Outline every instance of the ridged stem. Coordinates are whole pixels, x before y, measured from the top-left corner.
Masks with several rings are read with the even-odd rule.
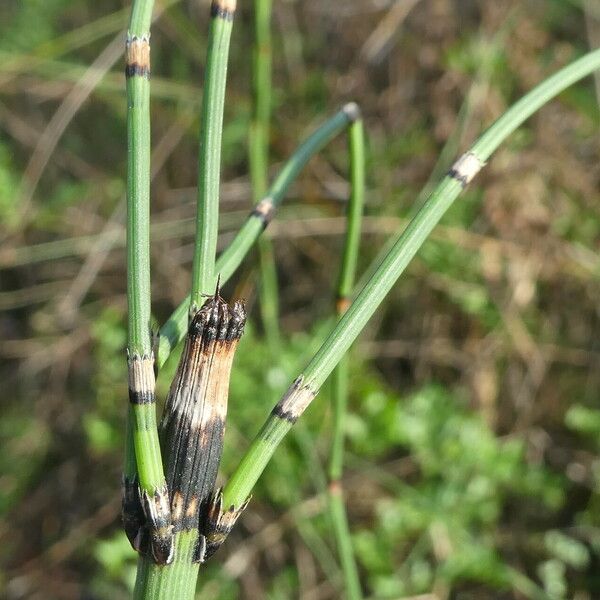
[[[600,49],[589,53],[556,73],[535,88],[514,105],[485,132],[467,153],[458,160],[429,197],[420,210],[397,238],[389,253],[382,260],[373,276],[369,279],[303,372],[294,382],[272,412],[248,449],[224,490],[224,504],[236,507],[243,504],[280,443],[295,421],[312,401],[327,378],[363,329],[371,317],[441,218],[467,184],[501,143],[528,118],[547,102],[572,84],[600,67]]]
[[[271,20],[272,0],[254,0],[254,24],[255,36],[253,52],[253,90],[254,112],[249,134],[249,157],[250,173],[254,202],[258,203],[266,195],[268,184],[269,143],[270,136],[272,69]],[[272,241],[266,238],[260,238],[258,242],[260,311],[267,341],[274,354],[280,346],[278,284]]]
[[[221,285],[227,282],[239,266],[263,231],[276,210],[283,200],[288,190],[308,161],[335,137],[345,129],[352,120],[350,107],[355,105],[348,105],[339,111],[317,129],[300,145],[281,170],[264,198],[249,216],[231,243],[217,260],[215,270],[220,276]],[[159,368],[165,363],[171,352],[183,338],[187,329],[190,296],[188,296],[175,310],[160,330],[160,336],[157,363]],[[262,205],[264,211],[259,210]]]
[[[149,558],[141,557],[138,564],[137,577],[133,596],[134,600],[190,600],[194,598],[199,568],[199,564],[192,561],[198,535],[198,531],[186,531],[175,534],[175,550],[173,563],[166,565],[158,565]]]
[[[190,312],[194,314],[203,303],[202,296],[213,292],[215,283],[215,264],[218,230],[221,147],[225,93],[229,48],[235,8],[235,0],[214,0],[211,6],[211,14],[199,139],[197,220],[195,245],[193,262]]]
[[[128,310],[128,343],[127,348],[129,357],[152,357],[152,341],[150,319],[151,296],[150,287],[150,243],[149,239],[150,187],[150,83],[149,42],[153,0],[134,0],[127,38],[127,129],[128,151],[127,194],[127,288]],[[128,415],[125,477],[133,481],[137,475],[140,487],[152,496],[165,485],[157,430],[155,404],[150,403],[130,405]],[[137,463],[137,474],[133,469]]]
[[[150,190],[150,123],[149,100],[150,90],[149,75],[133,74],[127,77],[127,127],[128,149],[127,198],[127,251],[128,285],[127,289],[128,303],[128,348],[130,352],[148,356],[152,350],[150,324],[150,259],[149,230]],[[127,37],[149,40],[153,0],[136,0],[133,5],[132,13]]]
[[[190,310],[194,312],[203,303],[202,294],[212,291],[214,286],[214,268],[218,230],[220,162],[224,101],[229,45],[235,8],[235,0],[215,0],[212,4],[201,120],[199,161],[197,223]],[[173,539],[174,559],[169,565],[157,564],[150,556],[140,556],[134,598],[142,600],[190,600],[194,597],[199,564],[193,562],[198,530],[176,532]],[[158,431],[154,422],[153,434]]]
[[[329,484],[329,510],[334,532],[343,575],[346,597],[350,600],[361,600],[362,593],[352,545],[342,483],[345,428],[348,398],[348,385],[349,367],[348,356],[344,356],[333,372],[331,383],[333,418],[334,427],[328,468]],[[354,285],[359,248],[365,189],[365,167],[364,128],[362,118],[358,118],[351,125],[349,131],[349,145],[351,192],[347,213],[347,225],[340,273],[337,286],[336,313],[339,318],[345,313],[350,302],[350,298]]]

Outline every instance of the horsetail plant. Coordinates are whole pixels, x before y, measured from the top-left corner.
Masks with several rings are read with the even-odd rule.
[[[331,385],[333,421],[334,425],[328,469],[329,483],[328,489],[329,499],[329,510],[334,532],[343,575],[346,595],[349,600],[360,600],[362,593],[351,541],[347,514],[344,501],[342,480],[343,466],[345,425],[348,399],[348,387],[349,367],[348,356],[343,356],[332,374]],[[335,307],[337,316],[340,317],[349,309],[356,272],[364,201],[365,183],[365,166],[364,127],[362,117],[357,113],[349,129],[349,146],[351,193],[347,211],[346,233],[337,288]]]
[[[269,139],[270,135],[272,71],[271,15],[272,9],[272,0],[254,0],[254,31],[255,35],[252,62],[253,88],[253,118],[249,130],[249,168],[254,202],[258,204],[267,191],[268,181]],[[277,275],[272,242],[267,238],[260,238],[258,242],[258,252],[260,279],[259,294],[261,315],[266,337],[272,352],[276,352],[279,346],[279,334],[278,316],[279,312]]]
[[[395,242],[374,273],[350,304],[346,299],[353,285],[364,180],[362,172],[362,125],[356,105],[350,103],[316,131],[296,151],[215,265],[221,135],[227,56],[235,3],[231,0],[216,0],[212,2],[206,82],[203,101],[199,166],[198,215],[191,294],[162,328],[156,364],[160,368],[173,348],[187,334],[185,345],[166,403],[159,434],[155,412],[155,369],[150,321],[149,222],[149,176],[150,138],[149,97],[151,0],[134,0],[126,47],[128,114],[128,223],[127,227],[129,404],[122,516],[128,537],[140,555],[135,591],[136,599],[193,599],[199,566],[219,548],[247,503],[253,487],[286,433],[306,409],[442,216],[502,141],[542,105],[570,85],[600,67],[600,49],[590,53],[555,74],[520,100],[489,128],[467,153],[461,156]],[[352,192],[347,239],[338,290],[345,299],[338,303],[339,320],[315,356],[276,405],[222,492],[215,489],[225,426],[229,379],[235,348],[244,328],[245,312],[241,302],[228,303],[220,297],[218,275],[223,282],[230,278],[272,217],[289,186],[312,155],[349,125],[352,165]],[[343,364],[337,375],[336,428],[329,472],[334,503],[339,496],[336,482],[341,477],[346,377]],[[350,598],[361,597],[355,566],[346,562],[349,539],[345,514],[337,512],[337,536],[345,572],[346,591]]]
[[[134,548],[142,552],[149,551],[157,563],[168,563],[172,558],[173,552],[168,494],[163,468],[156,422],[154,361],[150,323],[150,281],[149,210],[150,188],[150,114],[149,110],[150,44],[150,27],[153,3],[149,1],[134,3],[126,40],[127,123],[128,135],[127,238],[128,347],[129,399],[126,457],[123,481],[123,519],[126,532]]]
[[[214,272],[218,229],[221,144],[226,79],[230,40],[236,6],[236,0],[214,0],[211,5],[206,71],[204,86],[200,127],[200,145],[199,150],[197,224],[194,258],[193,263],[191,301],[189,307],[191,316],[202,306],[202,295],[207,294],[214,288],[215,278]]]
[[[309,160],[333,139],[347,128],[352,121],[356,111],[356,104],[350,103],[341,109],[313,132],[298,148],[284,165],[266,194],[251,212],[231,243],[219,257],[214,270],[220,275],[221,284],[226,283],[238,268],[271,220],[282,202],[290,186],[296,179]],[[184,337],[188,320],[188,312],[191,296],[187,296],[175,310],[160,330],[157,362],[159,368],[163,366],[171,352]]]
[[[219,547],[221,510],[214,489],[222,448],[230,371],[234,352],[245,322],[243,306],[236,302],[231,309],[220,297],[218,286],[213,298],[202,307],[202,297],[214,282],[214,265],[218,227],[218,205],[221,139],[227,62],[235,4],[234,0],[216,0],[212,3],[207,63],[201,118],[198,189],[198,210],[191,298],[189,312],[190,322],[186,344],[167,402],[161,426],[161,435],[168,481],[164,483],[162,457],[157,442],[156,419],[153,411],[152,433],[157,452],[154,463],[163,481],[159,499],[154,506],[145,501],[145,489],[141,483],[137,499],[126,482],[124,497],[124,521],[127,528],[139,524],[143,514],[147,521],[133,541],[141,556],[135,593],[139,597],[184,597],[195,583],[198,565]],[[146,223],[142,230],[146,244],[141,256],[145,262],[146,302],[149,316],[148,220],[149,192],[149,123],[148,119],[144,170],[140,170],[139,178],[144,189]],[[149,32],[144,38],[143,61],[130,58],[131,41],[128,36],[126,73],[128,78],[149,77]],[[133,386],[130,397],[154,395],[154,360],[145,360],[142,385]],[[132,20],[141,11],[147,18],[148,27],[153,3],[138,1],[133,6]],[[146,530],[151,533],[151,553],[138,538],[143,539]],[[149,86],[146,80],[144,110],[147,119]],[[138,474],[142,471],[140,457],[136,454]],[[134,506],[138,498],[143,501],[136,512]],[[179,577],[183,568],[185,576]],[[165,568],[173,562],[173,568]]]
[[[503,141],[528,118],[542,106],[572,84],[600,68],[600,49],[589,53],[557,72],[527,94],[498,119],[454,165],[430,195],[422,207],[398,237],[388,254],[383,258],[372,276],[365,284],[302,373],[294,380],[282,398],[273,409],[226,485],[223,493],[225,506],[240,507],[246,502],[252,489],[280,443],[296,421],[316,396],[325,381],[363,329],[375,311],[441,218],[461,192],[485,164],[487,160]]]

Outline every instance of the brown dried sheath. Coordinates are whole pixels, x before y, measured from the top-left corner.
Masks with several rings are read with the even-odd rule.
[[[166,477],[171,496],[171,507],[174,531],[200,529],[200,541],[197,560],[204,560],[205,532],[211,529],[210,519],[214,513],[215,493],[215,484],[222,452],[230,374],[235,350],[242,334],[246,316],[242,302],[235,302],[231,308],[217,293],[196,314],[191,321],[183,352],[167,399],[161,427],[161,442],[166,460]]]

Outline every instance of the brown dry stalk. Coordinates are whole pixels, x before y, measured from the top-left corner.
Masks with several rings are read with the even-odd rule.
[[[243,332],[246,316],[243,304],[235,301],[231,307],[219,296],[218,290],[196,314],[191,321],[184,349],[167,399],[164,416],[160,428],[167,482],[170,492],[174,533],[196,529],[200,532],[196,560],[203,561],[215,551],[225,538],[220,535],[223,526],[227,528],[232,516],[221,512],[220,492],[215,492],[215,484],[223,446],[230,374],[236,347]]]

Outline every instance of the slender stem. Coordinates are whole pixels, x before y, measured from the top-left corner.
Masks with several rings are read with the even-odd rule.
[[[250,129],[249,142],[249,161],[254,203],[259,203],[267,191],[268,181],[268,165],[271,107],[272,66],[271,21],[272,0],[255,0],[255,39],[253,55],[253,80],[254,114]],[[279,310],[277,273],[273,253],[273,245],[269,239],[260,238],[258,246],[260,277],[259,290],[261,315],[268,343],[272,351],[276,352],[280,344],[280,336],[278,320]]]
[[[142,355],[148,355],[152,351],[150,324],[150,278],[149,215],[150,181],[150,128],[149,95],[150,86],[148,75],[133,74],[127,78],[127,96],[128,100],[127,121],[128,144],[127,205],[127,253],[128,283],[127,290],[129,315],[128,320],[128,351]],[[129,38],[149,39],[153,0],[135,0],[129,26]]]
[[[203,304],[202,295],[214,291],[215,277],[214,273],[218,230],[221,145],[226,82],[229,47],[235,9],[235,0],[213,0],[211,7],[211,15],[199,139],[197,225],[193,266],[191,300],[190,310],[193,314]]]
[[[272,353],[276,355],[281,343],[280,337],[279,318],[279,293],[278,278],[275,260],[273,244],[271,240],[265,237],[258,238],[258,250],[259,272],[260,277],[259,288],[260,310],[267,343]]]
[[[253,117],[250,130],[250,140],[249,157],[254,203],[260,201],[266,192],[268,184],[268,155],[271,111],[272,59],[270,27],[272,0],[255,0],[254,6],[255,10],[254,15],[255,37],[253,53]]]
[[[243,504],[281,441],[318,392],[321,386],[361,331],[445,212],[498,146],[529,117],[543,105],[570,85],[600,68],[600,49],[589,53],[561,70],[535,88],[514,105],[487,130],[468,152],[457,161],[397,239],[389,253],[380,263],[372,278],[367,282],[304,371],[289,388],[287,393],[276,406],[250,446],[224,490],[224,504],[235,507]]]
[[[343,574],[346,595],[349,600],[359,600],[363,597],[353,551],[344,499],[342,482],[344,445],[344,435],[348,398],[348,383],[349,367],[348,356],[344,356],[333,372],[331,386],[332,392],[334,428],[328,472],[329,478],[329,509],[334,531]],[[347,214],[347,227],[341,268],[337,290],[336,313],[340,318],[347,310],[354,284],[360,239],[361,224],[364,202],[365,175],[364,132],[362,119],[357,119],[350,127],[349,142],[351,193]]]
[[[290,186],[310,159],[335,137],[344,130],[353,119],[354,104],[344,107],[323,124],[307,138],[287,161],[271,186],[267,194],[252,212],[234,239],[217,261],[215,270],[220,276],[221,285],[227,282],[239,266],[269,222],[277,208],[281,203]],[[158,367],[162,367],[173,349],[183,338],[187,329],[190,296],[188,296],[176,309],[161,329],[157,360]]]
[[[150,28],[153,0],[134,0],[126,46],[128,161],[127,190],[127,255],[128,343],[130,402],[128,413],[127,436],[124,482],[129,489],[139,485],[141,493],[150,498],[162,497],[166,490],[157,430],[154,396],[153,358],[150,322],[150,256],[149,233],[150,189],[150,110],[149,106],[150,84]],[[155,555],[169,554],[168,549],[160,548],[160,541],[155,537],[156,523],[151,523],[152,550]],[[168,511],[160,516],[168,522]]]
[[[357,265],[361,230],[361,223],[364,205],[365,181],[365,156],[364,127],[362,118],[358,118],[351,124],[349,132],[349,144],[351,191],[351,195],[348,207],[347,222],[347,229],[337,290],[339,304],[337,310],[338,314],[345,312],[343,304],[347,301],[352,293],[354,285]]]
[[[341,357],[356,338],[442,216],[476,173],[468,172],[473,164],[481,167],[504,140],[538,109],[569,86],[600,67],[600,49],[589,53],[561,70],[540,84],[515,104],[487,130],[464,156],[470,156],[469,164],[454,166],[430,196],[421,210],[398,237],[395,245],[382,262],[371,280],[365,285],[347,312],[305,370],[305,378],[317,388],[321,386]]]
[[[342,490],[337,490],[335,487],[330,485],[328,498],[329,511],[334,530],[344,581],[345,597],[349,600],[359,600],[363,597],[357,567],[355,560],[347,514]]]

